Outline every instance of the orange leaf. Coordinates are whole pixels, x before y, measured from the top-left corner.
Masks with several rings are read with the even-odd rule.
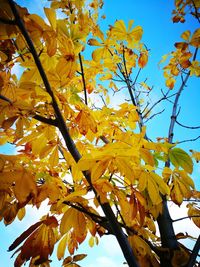
[[[146,65],[148,61],[148,57],[147,53],[143,53],[145,52],[141,53],[138,60],[138,64],[140,68],[144,68]]]

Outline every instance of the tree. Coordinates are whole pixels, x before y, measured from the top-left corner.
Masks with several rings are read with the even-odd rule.
[[[16,217],[23,219],[27,205],[40,206],[42,202],[49,199],[50,212],[39,221],[23,232],[9,248],[9,252],[16,249],[17,256],[15,266],[22,266],[26,261],[30,261],[30,266],[50,266],[50,257],[54,249],[54,245],[58,243],[57,256],[59,260],[63,259],[63,266],[79,266],[76,262],[84,258],[84,254],[74,255],[79,245],[90,235],[90,245],[97,241],[99,236],[110,234],[116,237],[128,266],[197,266],[197,258],[200,245],[199,237],[192,251],[180,243],[180,239],[190,237],[185,234],[175,233],[167,202],[171,201],[179,206],[187,199],[188,215],[196,225],[200,228],[200,211],[197,205],[200,197],[200,193],[196,189],[191,175],[193,171],[193,159],[198,162],[200,158],[200,152],[194,150],[187,152],[181,148],[181,143],[174,140],[174,124],[189,128],[200,128],[187,126],[178,121],[181,94],[190,76],[200,77],[200,67],[197,58],[197,52],[200,42],[200,29],[193,32],[186,30],[182,35],[182,41],[175,43],[175,50],[162,60],[167,90],[162,90],[162,97],[150,106],[147,99],[151,98],[152,88],[144,81],[139,81],[139,74],[147,65],[149,49],[141,41],[143,30],[141,26],[134,26],[131,20],[127,26],[119,19],[105,34],[98,24],[98,11],[103,5],[102,1],[75,1],[51,0],[51,7],[44,9],[48,22],[35,14],[29,14],[26,8],[21,7],[12,0],[1,0],[0,15],[1,30],[0,37],[1,75],[0,73],[1,133],[1,144],[10,143],[19,150],[16,155],[0,155],[0,193],[1,217],[6,225],[11,224]],[[162,112],[154,113],[155,107],[161,102],[171,105],[169,132],[166,137],[152,140],[146,123]],[[185,12],[189,12],[199,22],[199,1],[175,1],[172,21],[184,23]],[[110,91],[116,94],[123,89],[123,85],[127,90],[130,98],[118,107],[109,107]],[[22,73],[19,80],[11,70],[16,64],[20,65]],[[155,222],[158,223],[160,238],[156,233]],[[98,96],[103,104],[98,106],[95,101]],[[71,256],[64,258],[66,246]],[[118,88],[117,83],[123,83],[122,87]]]

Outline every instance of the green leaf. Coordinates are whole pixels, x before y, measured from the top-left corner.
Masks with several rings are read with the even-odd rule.
[[[191,174],[193,170],[193,163],[191,157],[183,150],[179,148],[174,148],[169,150],[169,158],[171,162],[174,166],[178,168],[179,167],[183,168],[185,171]]]

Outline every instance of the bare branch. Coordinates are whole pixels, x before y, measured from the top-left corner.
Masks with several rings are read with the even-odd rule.
[[[87,96],[86,84],[85,79],[84,70],[82,60],[81,53],[79,53],[79,60],[81,69],[81,73],[83,85],[84,93],[85,100],[85,104],[88,105]]]
[[[140,67],[133,82],[133,85],[135,85],[139,76],[140,73],[142,69]]]
[[[200,137],[199,135],[198,137],[191,139],[189,139],[177,142],[178,144],[188,142],[192,142],[198,140]]]
[[[176,118],[176,123],[182,127],[184,128],[191,129],[199,129],[200,127],[200,126],[188,126],[184,125],[177,121],[177,120]]]
[[[164,112],[166,110],[164,109],[160,111],[156,113],[155,113],[146,120],[145,123],[146,123],[154,117]]]
[[[58,123],[56,119],[45,118],[45,117],[38,115],[34,115],[33,118],[39,121],[53,126],[58,127]]]
[[[171,221],[174,222],[172,223],[177,222],[185,219],[196,218],[200,218],[200,215],[190,215],[192,216],[188,216],[182,217]]]
[[[176,120],[177,116],[177,111],[179,99],[183,90],[186,85],[188,79],[190,75],[190,70],[182,81],[182,83],[177,93],[174,103],[172,112],[170,125],[169,129],[168,136],[169,143],[172,143],[173,141],[173,139],[174,133],[173,133]],[[198,48],[196,48],[195,51],[193,58],[194,61],[197,55]]]
[[[168,99],[176,95],[176,93],[173,94],[169,96],[166,95],[169,93],[165,93],[167,94],[163,94],[165,95],[161,98],[151,106],[151,108],[142,116],[145,117],[158,105],[158,104],[164,100],[170,100]],[[161,89],[162,93],[163,93],[163,92]]]

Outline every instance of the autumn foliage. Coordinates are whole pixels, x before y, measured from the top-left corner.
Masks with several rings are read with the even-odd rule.
[[[98,23],[98,12],[103,6],[103,1],[59,0],[51,0],[50,7],[44,7],[45,19],[35,14],[29,14],[27,9],[18,5],[12,0],[0,0],[0,70],[0,145],[10,143],[17,152],[12,155],[0,154],[0,218],[6,225],[10,224],[17,218],[22,220],[28,205],[39,208],[42,203],[48,200],[49,212],[39,221],[25,230],[8,249],[16,251],[15,267],[19,267],[29,260],[29,266],[51,266],[50,257],[57,242],[57,258],[62,261],[63,266],[76,266],[86,255],[77,253],[78,246],[89,237],[89,242],[92,247],[105,233],[116,236],[128,266],[197,266],[196,259],[200,245],[199,239],[193,251],[180,244],[179,239],[188,237],[182,233],[174,233],[173,224],[168,211],[167,202],[171,201],[180,207],[184,200],[194,200],[188,204],[188,214],[196,226],[200,227],[200,210],[197,204],[200,197],[200,193],[196,190],[192,176],[194,162],[200,161],[200,152],[196,151],[185,152],[173,137],[174,127],[178,113],[177,103],[189,76],[200,77],[200,67],[197,58],[197,51],[200,45],[200,28],[193,32],[187,30],[181,35],[182,41],[175,43],[174,51],[164,56],[160,63],[163,67],[167,90],[163,95],[163,101],[171,99],[171,91],[174,97],[168,136],[152,141],[144,122],[153,116],[153,108],[146,106],[145,97],[152,89],[146,82],[137,80],[140,72],[148,64],[149,50],[142,41],[143,29],[132,20],[126,25],[124,21],[118,20],[104,33]],[[184,22],[188,8],[193,18],[199,21],[199,1],[175,1],[173,23]],[[112,106],[111,90],[116,94],[120,91],[117,81],[123,82],[129,101],[124,100],[119,106]],[[20,77],[16,76],[13,69],[16,65],[20,70]],[[156,221],[159,227],[159,235],[156,231]],[[178,77],[182,77],[182,81],[178,84]],[[136,91],[136,80],[139,85]]]

